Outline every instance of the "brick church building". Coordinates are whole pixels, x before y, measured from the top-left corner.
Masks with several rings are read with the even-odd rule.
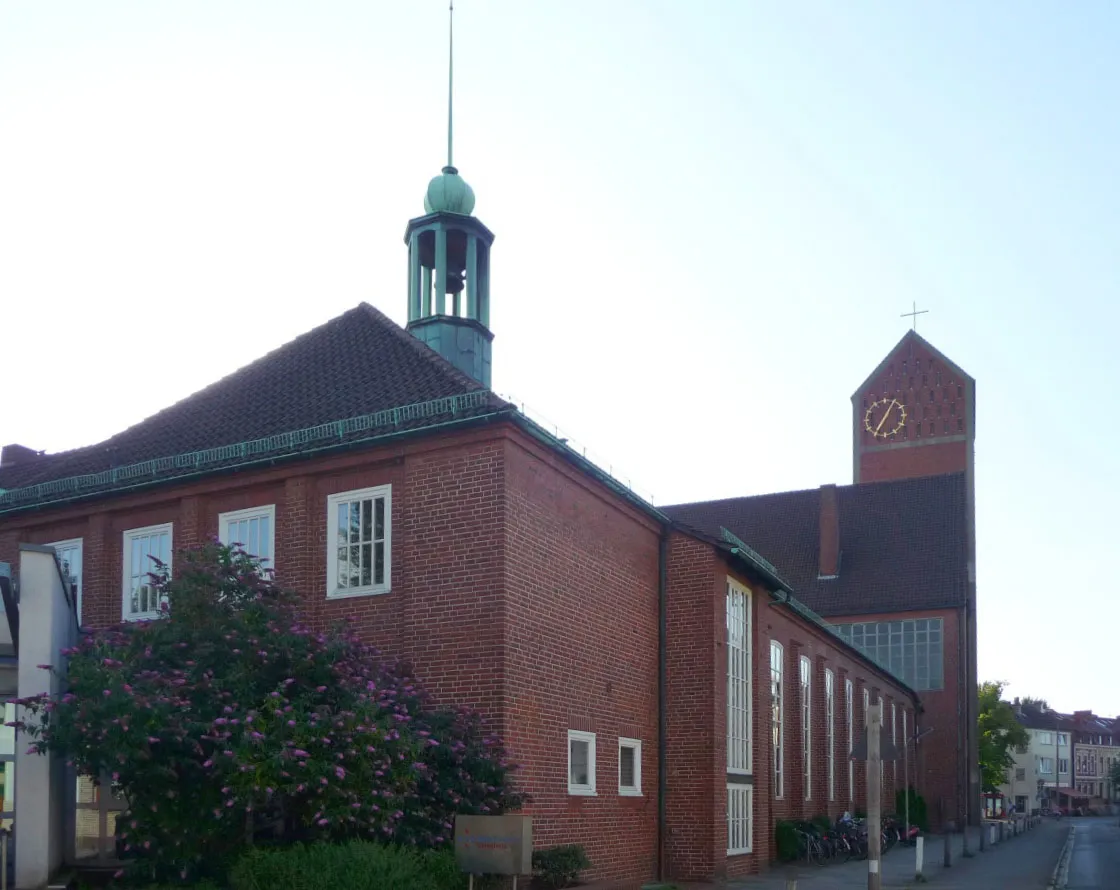
[[[839,634],[919,692],[924,710],[918,752],[917,790],[925,797],[933,824],[976,822],[980,814],[977,721],[974,453],[975,381],[915,332],[908,332],[852,396],[854,485],[824,485],[817,489],[731,499],[664,508],[676,521],[710,531],[725,527],[773,560],[803,602],[830,623]]]
[[[854,397],[857,485],[665,508],[654,507],[491,391],[490,254],[494,236],[473,214],[474,194],[450,165],[429,184],[424,213],[407,226],[408,325],[403,329],[370,305],[360,304],[210,386],[98,444],[52,455],[9,444],[0,457],[0,560],[17,566],[28,545],[51,545],[75,587],[80,623],[91,628],[160,617],[145,576],[151,553],[169,560],[212,535],[243,544],[273,567],[278,583],[299,593],[312,623],[354,615],[366,639],[408,662],[436,699],[479,707],[520,765],[516,780],[531,797],[535,847],[581,843],[593,862],[588,877],[630,886],[655,877],[702,880],[759,871],[773,859],[775,820],[839,814],[865,805],[865,768],[847,758],[870,704],[883,704],[885,725],[908,760],[884,765],[885,802],[916,765],[918,790],[952,818],[967,807],[970,762],[975,656],[972,508],[973,382],[918,337],[908,334]],[[115,851],[110,837],[79,838],[64,853],[67,861],[108,861]]]

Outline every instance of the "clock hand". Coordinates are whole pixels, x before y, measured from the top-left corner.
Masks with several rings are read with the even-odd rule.
[[[895,403],[894,398],[887,407],[884,414],[874,432],[877,435],[888,417]]]

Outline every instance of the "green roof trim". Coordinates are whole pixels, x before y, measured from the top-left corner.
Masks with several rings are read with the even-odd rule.
[[[778,573],[776,567],[727,529],[721,526],[721,535],[724,541],[732,547],[732,552],[766,573],[778,582],[779,590],[775,593],[795,611],[822,628],[827,630],[839,639],[843,640],[836,628],[799,600],[793,596],[792,587],[784,581]]]
[[[380,430],[389,432],[406,424],[449,415],[456,417],[486,406],[493,395],[487,389],[470,392],[383,410],[378,412],[234,444],[131,464],[92,474],[79,475],[0,492],[0,513],[76,497],[126,485],[141,484],[212,469],[223,469],[230,460],[246,460],[302,451],[308,446],[323,447],[342,442],[352,434]]]
[[[722,540],[731,546],[734,552],[759,569],[769,575],[788,593],[792,592],[792,587],[781,578],[775,566],[722,525],[720,529]]]

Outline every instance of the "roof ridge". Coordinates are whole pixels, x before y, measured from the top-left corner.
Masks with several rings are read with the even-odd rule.
[[[738,495],[721,498],[676,503],[662,506],[661,510],[682,509],[687,507],[726,504],[772,497],[788,498],[797,495],[809,496],[819,493],[821,486],[834,485],[839,490],[860,490],[872,486],[915,485],[922,482],[929,483],[935,480],[951,477],[966,477],[965,470],[944,473],[898,479],[879,480],[867,482],[837,483],[823,483],[816,487],[792,489],[745,495]]]
[[[240,374],[265,361],[279,351],[295,345],[333,324],[337,323],[346,316],[357,311],[355,307],[331,318],[274,347],[267,352],[217,379],[146,416],[102,440],[72,449],[42,455],[42,460],[53,459],[90,451],[102,446],[106,446],[138,427],[174,409],[180,405],[217,387],[236,375]]]
[[[437,352],[413,336],[376,307],[365,301],[361,301],[353,312],[363,311],[372,321],[385,327],[397,340],[411,349],[442,372],[446,373],[457,382],[472,389],[486,389],[483,385],[459,369]]]

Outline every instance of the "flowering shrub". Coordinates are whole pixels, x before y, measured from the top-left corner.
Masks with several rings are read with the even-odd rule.
[[[498,739],[483,734],[479,717],[468,712],[435,710],[403,665],[387,662],[346,628],[319,634],[302,622],[295,599],[276,588],[246,553],[214,543],[182,555],[172,581],[160,567],[152,574],[168,613],[161,620],[128,623],[83,637],[69,655],[68,689],[58,700],[41,697],[22,701],[32,716],[19,724],[39,753],[58,752],[81,773],[107,780],[127,799],[128,811],[117,825],[121,848],[149,877],[187,880],[205,874],[221,874],[248,845],[365,838],[428,848],[446,846],[451,841],[454,813],[500,813],[520,806],[523,797],[510,788],[511,770]]]

